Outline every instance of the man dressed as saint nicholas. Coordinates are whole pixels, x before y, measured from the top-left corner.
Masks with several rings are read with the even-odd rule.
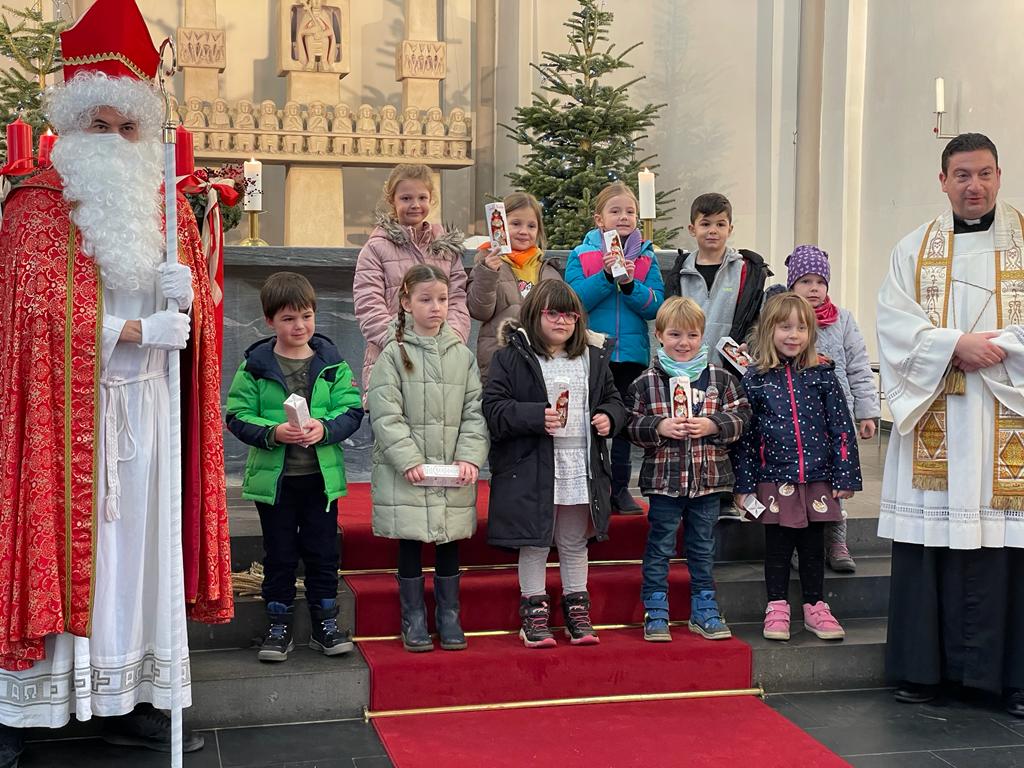
[[[1008,713],[1024,718],[1024,215],[997,198],[1001,177],[996,146],[986,135],[964,133],[950,141],[942,153],[940,181],[951,208],[905,237],[893,251],[890,271],[879,292],[877,322],[882,381],[893,418],[893,431],[884,469],[879,535],[893,540],[886,671],[896,685],[895,697],[901,702],[920,703],[933,699],[944,685],[977,689],[1001,696]]]
[[[186,616],[210,623],[228,622],[233,614],[213,304],[194,216],[179,194],[177,210],[180,265],[164,265],[161,128],[164,120],[164,101],[152,84],[159,58],[134,0],[100,0],[62,37],[65,83],[47,92],[45,112],[60,136],[52,153],[53,167],[22,179],[6,200],[0,238],[0,515],[0,768],[17,765],[25,727],[61,728],[71,718],[106,717],[104,735],[110,742],[170,750],[169,718],[159,710],[172,707],[171,670],[179,670],[181,706],[190,705]],[[182,350],[182,467],[172,466],[168,365],[169,350]],[[171,536],[172,472],[182,472],[181,536]],[[202,737],[185,734],[184,750],[200,749]],[[182,310],[166,309],[170,299]]]

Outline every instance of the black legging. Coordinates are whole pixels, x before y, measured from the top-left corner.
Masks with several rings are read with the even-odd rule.
[[[809,523],[806,528],[791,528],[776,524],[765,524],[765,555],[764,570],[768,601],[787,600],[790,575],[790,560],[795,547],[799,558],[799,572],[804,602],[812,605],[822,600],[824,583],[824,523]]]
[[[403,578],[419,578],[422,574],[422,554],[423,542],[412,540],[399,540],[398,571],[399,576]],[[452,541],[442,544],[435,545],[436,558],[435,573],[441,576],[453,576],[459,573],[459,564],[458,541]]]

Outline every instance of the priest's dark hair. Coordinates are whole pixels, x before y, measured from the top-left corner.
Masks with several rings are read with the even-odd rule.
[[[270,275],[264,283],[260,292],[260,297],[264,315],[267,319],[272,320],[277,313],[284,309],[299,311],[309,309],[316,310],[317,304],[315,290],[307,278],[300,274],[293,272],[281,271]]]
[[[427,283],[440,282],[449,288],[449,278],[441,269],[434,265],[421,263],[410,267],[404,275],[398,293],[399,302],[395,335],[404,367],[408,371],[413,370],[413,363],[406,350],[404,344],[407,321],[406,317],[407,313],[402,304],[404,300],[411,299],[413,289],[418,285]]]
[[[943,150],[941,157],[941,169],[943,174],[948,173],[949,159],[953,154],[983,150],[987,150],[991,152],[998,168],[998,154],[995,144],[986,135],[979,133],[962,133],[950,140]]]

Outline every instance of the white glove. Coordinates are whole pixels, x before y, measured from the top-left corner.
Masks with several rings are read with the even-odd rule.
[[[192,273],[188,266],[181,264],[174,264],[162,263],[157,267],[160,274],[160,288],[165,298],[176,302],[179,309],[186,311],[190,308],[194,297],[192,282]]]
[[[169,310],[163,310],[141,319],[141,331],[142,339],[139,346],[148,346],[164,350],[177,350],[184,349],[189,336],[190,328],[190,318],[188,314]]]

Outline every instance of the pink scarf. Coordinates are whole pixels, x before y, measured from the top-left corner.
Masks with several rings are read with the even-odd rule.
[[[838,319],[839,312],[837,306],[833,304],[830,297],[826,296],[825,300],[814,310],[819,328],[825,328],[835,323]]]

